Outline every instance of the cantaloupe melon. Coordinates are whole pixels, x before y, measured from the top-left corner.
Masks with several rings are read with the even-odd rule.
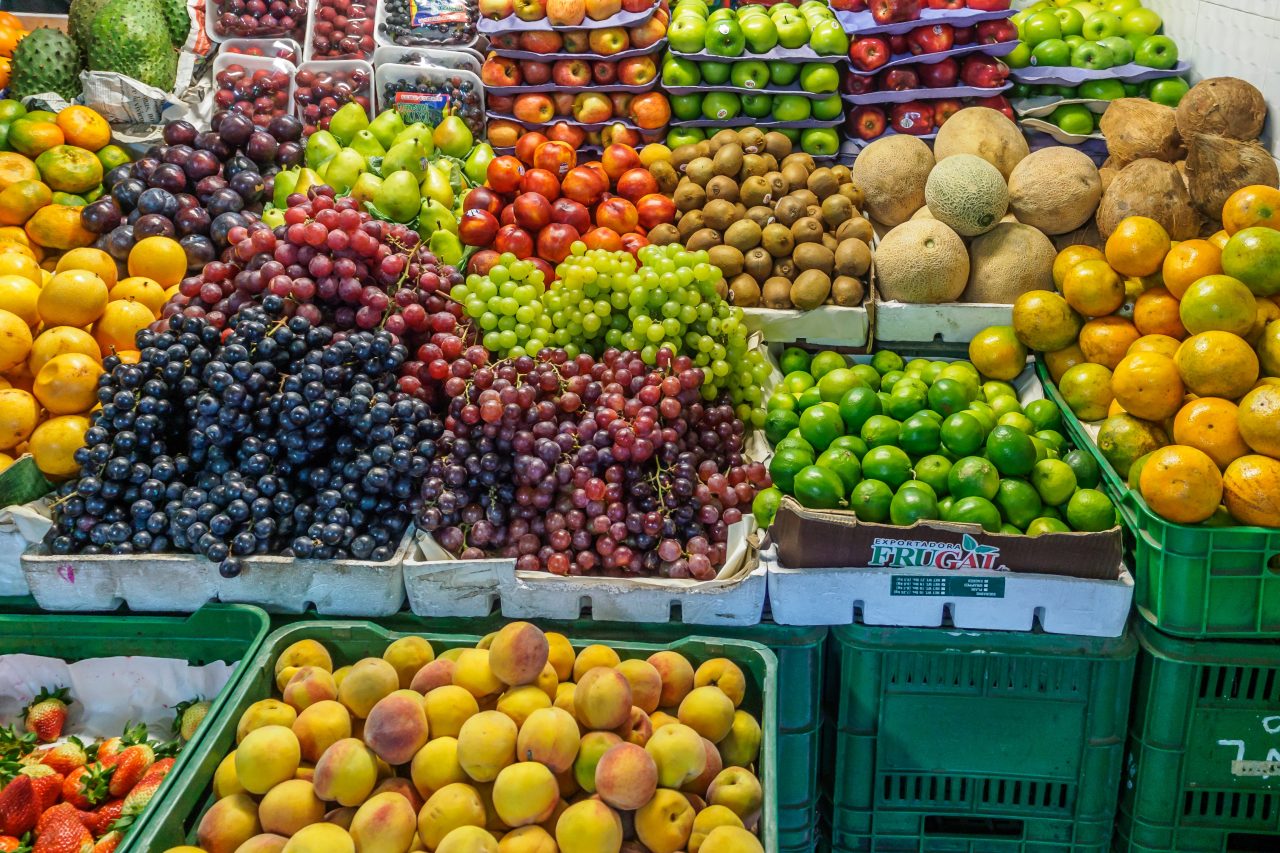
[[[962,236],[973,237],[991,231],[1004,216],[1008,207],[1008,188],[1002,175],[994,166],[976,155],[960,154],[939,162],[932,171],[926,184],[926,200],[930,211],[934,218],[946,224]]]
[[[1050,235],[1062,234],[1077,229],[1092,218],[1102,196],[1102,183],[1098,169],[1090,157],[1080,151],[1067,147],[1049,147],[1031,154],[1016,166],[1009,178],[1009,208],[1019,221]]]
[[[959,154],[974,154],[993,164],[1007,180],[1015,166],[1030,153],[1028,144],[1018,127],[1003,114],[993,109],[982,107],[971,107],[955,113],[940,129],[934,143],[934,156],[938,162]]]
[[[886,234],[877,248],[875,262],[879,290],[885,300],[919,304],[955,302],[964,290],[969,277],[969,256],[963,241],[951,228],[933,219],[918,219],[901,224]]]
[[[859,154],[851,170],[854,183],[864,190],[866,210],[876,222],[892,227],[908,220],[912,214],[925,204],[925,185],[936,159],[927,144],[912,135],[896,134],[876,140]]]
[[[1056,254],[1053,244],[1041,231],[1026,224],[1014,223],[1001,223],[988,233],[975,238],[970,245],[970,278],[961,301],[977,303],[1012,304],[1021,294],[1034,290],[1054,291],[1052,269]]]

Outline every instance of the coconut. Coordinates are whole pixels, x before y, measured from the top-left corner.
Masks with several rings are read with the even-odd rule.
[[[1104,241],[1099,233],[1096,221],[1092,219],[1079,229],[1062,235],[1056,235],[1051,238],[1056,251],[1060,252],[1068,247],[1078,245],[1092,246],[1100,249],[1104,247]]]
[[[1267,116],[1267,106],[1264,96],[1255,86],[1239,78],[1221,77],[1203,80],[1191,89],[1181,100],[1176,110],[1176,121],[1179,132],[1188,139],[1197,134],[1210,134],[1245,141],[1255,140],[1261,135]]]
[[[904,222],[925,203],[925,185],[936,159],[927,144],[915,136],[896,134],[876,140],[859,154],[851,170],[854,183],[864,189],[866,210],[876,222],[892,227]]]
[[[1197,237],[1200,226],[1200,217],[1192,205],[1189,193],[1177,167],[1173,164],[1147,158],[1131,163],[1118,173],[1104,194],[1097,213],[1098,228],[1103,238],[1109,238],[1121,221],[1130,216],[1144,216],[1159,222],[1173,239],[1181,241]]]
[[[1191,200],[1199,212],[1209,220],[1220,221],[1224,204],[1234,192],[1246,186],[1261,185],[1273,187],[1280,183],[1280,172],[1270,153],[1257,142],[1244,142],[1224,136],[1202,134],[1191,137],[1186,165],[1186,172]]]
[[[985,107],[970,107],[955,113],[939,130],[934,143],[934,155],[939,162],[951,156],[961,154],[973,154],[995,166],[1006,180],[1020,161],[1029,155],[1028,143],[1019,128],[1001,112]]]
[[[1009,179],[1009,208],[1018,221],[1039,229],[1047,234],[1060,234],[1078,228],[1093,217],[1103,190],[1097,167],[1091,158],[1078,150],[1066,147],[1050,147],[1030,154],[1015,168]]]
[[[1100,129],[1104,135],[1111,155],[1110,164],[1120,169],[1137,159],[1152,158],[1172,163],[1185,155],[1185,149],[1178,128],[1174,109],[1145,99],[1125,98],[1113,101],[1101,118]]]

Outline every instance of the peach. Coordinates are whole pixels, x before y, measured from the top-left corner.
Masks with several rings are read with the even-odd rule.
[[[722,805],[712,805],[698,812],[694,821],[688,845],[688,853],[697,853],[708,834],[718,827],[724,826],[743,827],[743,823],[736,813]]]
[[[462,826],[454,829],[443,838],[436,849],[438,853],[498,853],[498,843],[491,832],[483,828],[471,826]]]
[[[596,793],[596,771],[599,761],[607,751],[624,742],[613,732],[590,732],[582,737],[580,747],[573,765],[573,771],[576,782],[585,791],[592,794]]]
[[[328,747],[339,740],[351,737],[351,717],[345,706],[334,700],[323,700],[307,707],[298,716],[291,728],[298,740],[303,761],[315,763]]]
[[[374,705],[385,696],[399,688],[399,675],[391,664],[380,658],[365,658],[355,663],[339,689],[339,700],[349,709],[353,716],[363,719],[368,716]]]
[[[294,643],[287,647],[278,657],[274,665],[274,675],[278,677],[284,669],[291,667],[315,666],[330,672],[334,670],[331,656],[327,649],[318,641],[311,639],[305,639]]]
[[[586,647],[580,652],[575,660],[572,672],[574,681],[580,681],[585,673],[594,668],[599,667],[613,668],[621,662],[619,656],[612,648],[599,644],[593,644]]]
[[[352,669],[352,665],[345,665],[335,670],[333,674],[335,685],[340,688],[342,682]]]
[[[467,650],[466,647],[455,647],[441,652],[437,659],[444,659],[456,663],[463,652]]]
[[[556,775],[561,797],[566,799],[575,797],[582,790],[571,768],[571,769]]]
[[[510,686],[529,684],[537,679],[549,657],[549,642],[542,631],[528,622],[512,622],[504,626],[495,635],[489,648],[489,663],[493,674],[504,683]]]
[[[425,696],[438,687],[453,684],[455,665],[453,660],[441,657],[423,666],[414,676],[409,687]]]
[[[643,747],[652,735],[653,728],[647,714],[640,708],[633,705],[627,721],[614,732],[627,741]]]
[[[497,702],[496,710],[507,715],[520,727],[532,712],[541,708],[551,708],[551,700],[541,688],[533,684],[528,684],[510,688],[500,696]]]
[[[464,688],[451,684],[435,688],[426,695],[424,700],[425,710],[429,726],[429,736],[433,738],[445,736],[456,737],[465,721],[479,712],[479,707],[475,698]]]
[[[244,793],[231,795],[217,801],[202,818],[197,829],[198,846],[207,853],[232,853],[245,842],[262,831],[259,821],[257,805],[251,797]]]
[[[679,705],[678,716],[681,723],[692,728],[700,734],[715,743],[719,743],[728,733],[732,725],[735,711],[731,699],[716,686],[704,686],[693,689]]]
[[[550,700],[554,701],[559,683],[559,677],[555,669],[549,661],[544,666],[542,671],[534,683],[539,688],[548,696]]]
[[[712,829],[702,841],[698,849],[703,853],[763,853],[764,848],[756,836],[744,828],[733,826],[719,826]]]
[[[344,806],[357,806],[364,802],[378,781],[378,767],[376,754],[357,738],[346,738],[336,742],[327,749],[316,764],[314,783],[317,795],[326,801],[339,803]]]
[[[506,828],[498,814],[494,805],[493,798],[494,783],[479,783],[474,786],[480,794],[485,808],[486,816],[485,828],[495,832],[500,832]]]
[[[431,795],[418,815],[418,835],[426,849],[434,851],[446,835],[459,826],[484,827],[486,820],[485,808],[479,792],[472,786],[460,783],[454,783],[445,786]]]
[[[297,711],[289,705],[276,699],[264,699],[250,705],[241,716],[237,724],[237,743],[242,742],[247,735],[254,730],[271,725],[291,727],[297,717]]]
[[[325,811],[325,804],[316,796],[312,782],[292,779],[283,782],[270,789],[259,804],[259,819],[265,832],[291,836],[304,826],[322,821]]]
[[[382,658],[393,666],[399,677],[399,685],[401,689],[409,688],[416,674],[426,665],[434,661],[435,655],[432,646],[425,638],[417,636],[407,636],[396,640],[383,651]]]
[[[479,640],[474,647],[478,649],[490,649],[492,643],[498,632],[494,631],[495,632],[490,632],[485,635]]]
[[[562,682],[557,685],[555,698],[553,702],[554,706],[574,715],[574,708],[573,699],[576,688],[575,684],[571,682]]]
[[[518,763],[503,768],[494,782],[492,792],[493,805],[497,816],[507,827],[517,827],[540,823],[551,815],[560,799],[559,784],[550,770],[540,763],[531,761]]]
[[[235,772],[235,751],[233,750],[220,762],[215,772],[213,780],[213,790],[215,798],[219,799],[239,793],[245,793],[245,789],[240,784]]]
[[[706,764],[703,770],[698,776],[682,785],[680,789],[687,794],[693,794],[704,797],[711,783],[724,767],[723,759],[716,745],[705,738],[701,738],[706,758]]]
[[[350,835],[341,827],[328,823],[317,823],[306,827],[291,837],[281,853],[355,853],[355,847]]]
[[[578,679],[574,693],[574,709],[580,723],[586,728],[596,730],[615,730],[629,720],[632,705],[630,685],[624,676],[615,669],[599,666],[589,670]]]
[[[411,780],[400,776],[393,776],[379,782],[371,794],[371,797],[384,793],[394,793],[404,797],[413,809],[415,815],[424,803],[424,798],[420,796]]]
[[[694,808],[688,799],[679,792],[663,788],[656,791],[652,799],[636,811],[635,818],[636,837],[653,853],[673,853],[684,849],[691,835],[695,814]]]
[[[627,811],[639,809],[653,797],[657,784],[657,768],[652,758],[642,747],[629,743],[620,743],[614,745],[601,756],[595,771],[595,789],[601,799],[614,808]]]
[[[548,643],[548,661],[554,669],[559,681],[568,681],[573,674],[576,655],[569,640],[563,634],[556,632],[546,632],[545,636]]]
[[[750,771],[740,767],[728,767],[715,777],[707,791],[706,798],[709,805],[724,805],[740,817],[746,825],[753,823],[758,816],[763,802],[763,794],[760,782]]]
[[[695,672],[689,661],[681,654],[671,651],[661,651],[649,656],[648,661],[659,672],[662,682],[659,707],[666,708],[675,708],[694,687]]]
[[[520,761],[536,761],[545,765],[554,773],[561,773],[573,766],[575,758],[579,751],[580,737],[578,725],[574,717],[562,708],[540,708],[532,712],[520,728],[516,744],[516,753]]]
[[[717,745],[725,766],[733,766],[750,767],[756,761],[762,736],[761,726],[753,715],[741,710],[735,712],[729,734]]]
[[[410,768],[410,776],[417,792],[424,798],[430,797],[434,792],[449,784],[470,781],[457,759],[457,740],[453,737],[441,737],[432,740],[422,747],[412,760]]]
[[[563,811],[556,823],[555,836],[560,853],[617,853],[620,849],[623,838],[622,822],[617,814],[604,802],[594,799],[586,799],[571,805]]]
[[[257,729],[249,733],[237,748],[235,766],[237,778],[246,791],[252,794],[264,794],[274,786],[294,777],[301,759],[299,742],[291,730],[283,726],[272,725]]]
[[[496,711],[481,711],[463,724],[458,736],[458,761],[469,777],[478,782],[489,782],[494,780],[502,768],[516,761],[517,728],[510,718]]]
[[[713,686],[719,687],[731,700],[735,708],[741,705],[746,691],[746,679],[741,669],[733,662],[725,658],[715,658],[704,662],[695,670],[694,687]]]
[[[294,775],[294,779],[304,780],[310,782],[314,780],[314,765],[302,761],[299,765]]]
[[[633,704],[642,709],[646,714],[653,713],[659,706],[663,684],[661,676],[657,669],[647,661],[638,659],[629,659],[619,663],[616,668],[628,681],[631,687]]]
[[[701,774],[706,766],[707,756],[701,737],[696,731],[684,724],[678,723],[658,728],[644,748],[653,758],[658,771],[659,785],[666,788],[678,788]]]
[[[412,843],[417,827],[417,812],[404,797],[397,793],[385,792],[373,796],[360,806],[352,820],[349,831],[359,853],[404,853]]]
[[[650,723],[655,731],[664,726],[679,723],[678,719],[670,714],[660,710],[649,715]]]
[[[345,806],[330,810],[325,815],[324,822],[333,824],[340,827],[349,832],[352,822],[357,811],[356,807]]]
[[[288,841],[287,837],[271,833],[264,833],[252,837],[236,849],[235,853],[281,853]]]
[[[558,853],[554,838],[543,827],[536,826],[523,826],[506,833],[498,843],[498,853]]]
[[[284,702],[299,712],[320,701],[333,700],[337,698],[338,692],[331,673],[318,667],[307,666],[297,668],[281,694]]]
[[[378,701],[369,712],[365,725],[364,738],[367,745],[382,759],[390,765],[407,764],[428,739],[428,721],[424,708],[423,696],[411,690],[403,689],[394,691]]]
[[[501,691],[505,685],[493,673],[490,666],[488,650],[474,649],[463,649],[457,659],[454,674],[454,684],[466,688],[477,700]]]

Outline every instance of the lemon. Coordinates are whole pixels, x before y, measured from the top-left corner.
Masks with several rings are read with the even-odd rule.
[[[7,371],[25,361],[32,345],[32,338],[29,326],[19,315],[0,308],[0,372]]]
[[[54,326],[39,333],[34,340],[27,363],[28,370],[35,376],[47,362],[56,356],[68,353],[79,353],[89,356],[100,363],[102,357],[99,345],[87,331],[71,326]]]
[[[72,477],[79,473],[81,467],[74,460],[75,451],[84,446],[84,435],[90,425],[89,419],[80,415],[65,415],[52,418],[40,424],[31,434],[28,448],[37,466],[47,477],[58,478]]]
[[[41,291],[37,305],[40,317],[47,326],[66,325],[84,327],[97,320],[107,305],[108,299],[108,287],[99,275],[86,270],[69,270],[56,273]]]
[[[155,320],[155,316],[149,308],[141,303],[127,300],[119,300],[108,303],[101,317],[94,326],[93,335],[103,353],[136,349],[135,336],[138,331],[147,327]]]
[[[48,411],[56,415],[71,414],[87,411],[95,405],[98,376],[103,372],[102,366],[92,358],[81,353],[68,353],[55,357],[47,362],[37,374],[33,388],[35,396]]]
[[[39,413],[36,399],[28,392],[18,389],[2,389],[0,393],[0,449],[9,450],[27,440],[36,426]]]

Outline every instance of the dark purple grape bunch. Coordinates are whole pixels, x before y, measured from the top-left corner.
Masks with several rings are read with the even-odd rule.
[[[459,75],[450,76],[447,80],[438,80],[423,74],[412,80],[388,80],[384,82],[383,103],[388,104],[394,103],[398,92],[407,92],[429,95],[444,95],[448,97],[450,106],[455,108],[457,115],[464,120],[477,138],[482,138],[485,130],[485,112],[481,97],[480,87],[471,81],[465,80]]]
[[[306,0],[229,0],[222,0],[217,6],[214,27],[218,35],[229,38],[262,38],[287,35],[300,40],[306,21]]]

